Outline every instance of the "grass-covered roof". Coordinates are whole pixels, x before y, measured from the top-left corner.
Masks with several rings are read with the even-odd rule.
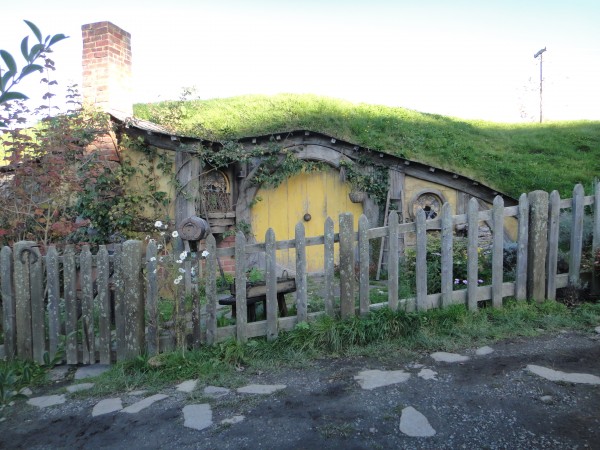
[[[432,165],[464,175],[516,198],[522,193],[538,189],[547,191],[558,190],[563,198],[571,197],[573,186],[581,182],[589,194],[593,179],[600,176],[600,121],[586,121],[510,124],[465,120],[399,108],[378,105],[360,104],[314,95],[281,94],[274,96],[251,95],[223,99],[165,102],[134,106],[135,115],[170,127],[177,133],[216,140],[225,140],[297,129],[308,129],[320,132],[373,149]]]

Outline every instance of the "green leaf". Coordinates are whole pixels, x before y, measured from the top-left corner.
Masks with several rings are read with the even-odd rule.
[[[34,61],[44,49],[45,48],[43,44],[35,44],[31,49],[30,54],[28,60],[30,63]]]
[[[25,100],[29,98],[25,95],[21,93],[17,92],[4,92],[0,97],[0,104],[2,104],[12,100]]]
[[[17,69],[16,63],[14,59],[10,53],[4,50],[0,50],[0,55],[4,61],[7,67],[10,72],[16,73]]]
[[[49,43],[48,44],[48,48],[55,44],[56,43],[69,37],[62,34],[58,34],[56,35],[55,35],[51,38]]]
[[[42,34],[37,26],[31,22],[27,20],[24,20],[24,21],[29,27],[32,31],[40,43],[42,42]]]
[[[0,92],[4,92],[7,86],[10,79],[11,78],[15,75],[14,73],[9,71],[10,72],[6,72],[0,79]]]
[[[29,50],[28,49],[28,36],[27,36],[22,40],[21,45],[21,51],[24,58],[28,61]]]
[[[36,64],[30,64],[22,68],[22,70],[20,76],[20,78],[24,77],[35,71],[41,71],[43,70],[43,66]]]

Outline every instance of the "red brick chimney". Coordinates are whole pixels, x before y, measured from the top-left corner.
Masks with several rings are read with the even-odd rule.
[[[107,112],[119,112],[127,116],[132,116],[131,47],[131,34],[107,21],[82,25],[83,51],[82,65],[83,69],[83,87],[82,92],[84,102],[95,104]]]

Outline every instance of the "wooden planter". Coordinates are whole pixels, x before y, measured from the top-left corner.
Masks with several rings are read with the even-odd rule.
[[[349,193],[349,197],[352,203],[361,203],[365,200],[367,196],[366,192],[362,191],[353,191]]]

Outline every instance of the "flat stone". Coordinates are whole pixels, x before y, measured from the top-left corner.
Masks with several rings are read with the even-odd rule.
[[[187,405],[183,408],[184,422],[184,426],[190,428],[197,430],[202,430],[209,427],[213,424],[212,417],[212,411],[209,404],[193,404],[191,405]]]
[[[57,366],[51,369],[49,372],[48,376],[49,380],[54,382],[63,380],[68,374],[70,367],[66,365],[60,365],[62,366]]]
[[[212,386],[208,386],[204,388],[204,394],[209,396],[218,397],[226,395],[230,393],[230,389],[221,387]]]
[[[528,365],[527,370],[541,377],[551,381],[560,382],[565,382],[583,384],[600,385],[600,377],[594,375],[581,373],[568,373],[547,368],[535,365]]]
[[[122,402],[120,398],[107,398],[109,399],[104,399],[97,403],[94,407],[92,411],[92,417],[94,417],[110,413],[117,411],[122,410]]]
[[[66,399],[65,395],[50,395],[37,397],[32,398],[27,401],[27,404],[38,407],[43,408],[56,405],[65,403]]]
[[[230,425],[239,423],[245,420],[245,416],[241,415],[237,415],[223,420],[221,422],[222,425]]]
[[[384,386],[406,382],[410,377],[410,373],[405,372],[402,370],[392,371],[370,370],[359,372],[359,374],[353,377],[358,382],[362,389],[369,390]]]
[[[437,380],[437,372],[433,371],[434,370],[423,368],[418,374],[418,376],[426,380]]]
[[[594,328],[596,329],[594,329],[596,333],[600,334],[600,326],[596,327]]]
[[[74,376],[74,380],[79,380],[98,376],[110,369],[110,365],[104,364],[92,364],[94,365],[83,366],[78,368]]]
[[[237,389],[237,392],[241,393],[256,394],[271,394],[279,390],[285,389],[288,386],[284,385],[266,385],[252,384]]]
[[[182,392],[190,393],[194,391],[197,385],[198,381],[199,380],[187,380],[177,385],[176,390]]]
[[[544,403],[548,404],[552,403],[554,399],[553,397],[549,395],[545,395],[545,396],[540,397],[540,401],[542,401]]]
[[[19,392],[19,394],[23,395],[27,397],[31,397],[32,394],[33,396],[33,393],[30,388],[26,387],[23,387]]]
[[[154,403],[161,400],[168,398],[168,396],[164,394],[156,394],[151,396],[132,404],[125,408],[120,411],[126,413],[131,413],[129,414],[137,413],[146,408],[150,406]]]
[[[494,349],[488,346],[484,346],[479,348],[478,348],[475,353],[479,356],[484,356],[490,354],[494,352]]]
[[[69,393],[73,393],[77,392],[91,389],[94,387],[94,383],[80,383],[82,384],[77,384],[66,387],[66,389]]]
[[[414,408],[409,406],[403,409],[402,412],[400,422],[400,431],[405,434],[411,437],[430,437],[435,435],[436,431],[433,429],[425,416]]]
[[[467,356],[454,353],[440,352],[435,352],[430,355],[435,361],[440,362],[454,363],[459,362],[463,362],[471,359]]]

